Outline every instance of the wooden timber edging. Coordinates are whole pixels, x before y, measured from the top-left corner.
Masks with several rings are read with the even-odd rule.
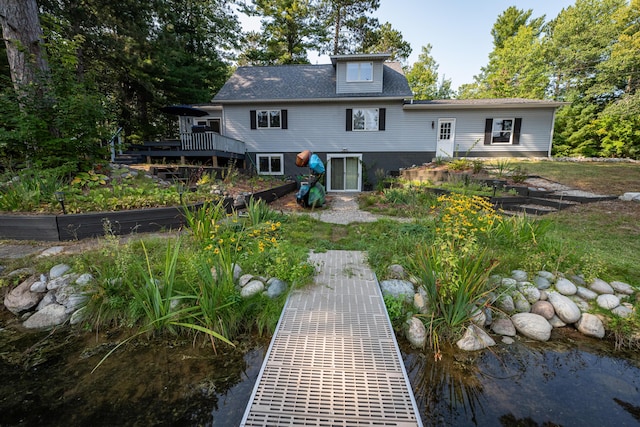
[[[181,207],[168,207],[152,208],[107,212],[97,212],[77,214],[57,215],[32,215],[8,214],[0,215],[0,239],[47,241],[65,241],[104,236],[106,232],[119,235],[177,229],[185,225],[185,216]],[[296,189],[296,183],[292,182],[279,187],[252,194],[250,197],[261,199],[269,203],[283,196]],[[245,206],[234,206],[234,199],[228,196],[223,203],[229,214],[235,209],[240,209]],[[189,209],[198,209],[203,203],[188,205]]]

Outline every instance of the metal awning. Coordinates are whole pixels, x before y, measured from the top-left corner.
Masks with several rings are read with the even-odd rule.
[[[167,114],[182,116],[201,117],[209,115],[209,112],[187,105],[173,105],[169,106],[163,107],[159,110]]]

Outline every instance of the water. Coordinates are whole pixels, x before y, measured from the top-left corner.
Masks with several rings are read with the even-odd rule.
[[[118,339],[117,331],[96,334],[61,331],[53,333],[23,333],[0,328],[0,426],[64,425],[117,426],[237,426],[241,419],[263,360],[268,341],[248,336],[241,340],[237,349],[219,346],[217,356],[202,339],[139,338],[119,349],[92,374],[92,369],[113,346],[110,342]],[[583,338],[570,332],[553,338],[551,343],[519,343],[509,346],[496,346],[491,351],[464,353],[445,348],[442,361],[435,363],[431,354],[403,348],[403,356],[425,426],[628,426],[640,425],[640,357],[634,354],[623,355],[610,352],[602,342]]]
[[[637,356],[625,357],[612,354],[603,349],[600,342],[581,339],[580,343],[568,341],[561,342],[516,344],[476,353],[445,352],[442,361],[434,362],[432,357],[419,352],[408,350],[404,352],[405,363],[425,426],[604,426],[640,426],[640,364]]]
[[[237,426],[241,420],[262,362],[268,342],[263,339],[248,338],[236,349],[219,345],[218,355],[214,355],[211,346],[203,343],[202,337],[195,340],[137,339],[117,350],[93,373],[91,372],[113,345],[90,334],[69,335],[67,330],[50,335],[29,333],[25,335],[8,330],[0,330],[0,426],[84,426],[198,426],[202,425]]]

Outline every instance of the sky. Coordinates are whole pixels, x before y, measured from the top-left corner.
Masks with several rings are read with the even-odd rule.
[[[438,65],[438,75],[452,81],[451,87],[456,90],[463,84],[473,82],[473,76],[479,74],[481,67],[486,66],[488,62],[488,56],[493,47],[490,31],[498,16],[511,5],[523,10],[533,9],[533,18],[545,15],[547,22],[556,17],[561,10],[575,3],[576,0],[396,0],[380,0],[380,7],[373,16],[377,17],[381,24],[387,22],[391,23],[392,27],[402,33],[404,40],[410,43],[413,50],[407,62],[411,64],[417,60],[423,45],[432,44],[431,55]],[[259,19],[240,17],[245,30],[260,30]],[[328,56],[319,56],[314,51],[308,56],[312,64],[330,63]]]

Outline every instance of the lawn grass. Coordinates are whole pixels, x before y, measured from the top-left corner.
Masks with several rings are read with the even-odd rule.
[[[513,166],[520,165],[531,175],[537,175],[581,190],[610,195],[620,195],[626,192],[640,191],[640,163],[602,162],[574,162],[518,160],[511,162]]]

